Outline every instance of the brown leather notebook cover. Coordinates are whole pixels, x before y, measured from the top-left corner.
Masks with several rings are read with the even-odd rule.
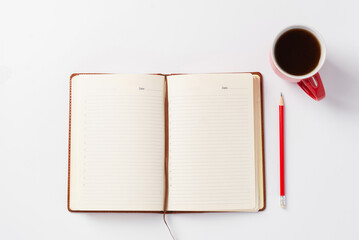
[[[107,211],[103,210],[90,210],[92,211],[84,210],[74,210],[70,208],[70,186],[71,158],[71,120],[72,98],[72,78],[78,75],[110,74],[112,73],[75,73],[70,76],[69,103],[69,125],[68,158],[68,180],[67,203],[67,207],[68,211],[73,212],[97,212],[101,213],[105,212],[130,213],[157,213],[161,214],[188,213],[202,213],[225,212],[240,212],[238,211],[167,211],[168,199],[168,92],[166,89],[165,104],[165,134],[166,138],[165,143],[165,170],[165,187],[164,206],[163,211],[121,211],[111,210]],[[263,191],[262,195],[263,199],[263,207],[258,210],[261,211],[265,210],[266,206],[266,195],[265,172],[264,140],[263,117],[263,78],[261,72],[225,72],[228,73],[250,73],[259,77],[260,83],[261,115],[261,146],[262,160],[263,182]],[[166,74],[148,74],[151,75],[161,75],[166,77],[173,75],[186,75],[186,73]],[[167,90],[167,78],[165,81],[166,88]]]

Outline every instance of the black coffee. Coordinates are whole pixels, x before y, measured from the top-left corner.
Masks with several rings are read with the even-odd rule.
[[[286,72],[293,75],[304,75],[310,72],[315,69],[319,62],[321,51],[320,44],[315,36],[310,32],[306,30],[300,29],[293,29],[286,32],[279,37],[275,46],[274,53],[276,61],[280,67],[282,69]]]

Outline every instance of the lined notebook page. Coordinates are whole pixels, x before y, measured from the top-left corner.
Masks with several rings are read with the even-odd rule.
[[[257,211],[255,172],[254,137],[253,100],[253,78],[251,74],[197,74],[195,75],[178,75],[168,77],[169,115],[169,194],[168,211]]]
[[[72,80],[71,146],[70,191],[70,209],[75,210],[124,210],[159,211],[163,210],[164,178],[164,77],[153,75],[120,75],[107,74],[103,75],[77,75]]]

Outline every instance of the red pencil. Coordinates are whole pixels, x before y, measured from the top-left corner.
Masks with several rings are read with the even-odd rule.
[[[284,154],[284,104],[282,95],[282,93],[280,97],[279,110],[279,129],[280,149],[280,204],[282,208],[285,208],[287,204],[285,193],[285,173]]]

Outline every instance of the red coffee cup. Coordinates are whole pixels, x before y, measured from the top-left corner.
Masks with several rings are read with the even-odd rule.
[[[271,51],[270,58],[270,62],[273,69],[278,76],[287,81],[296,83],[311,97],[315,100],[318,101],[325,97],[325,92],[324,88],[319,72],[325,61],[326,55],[326,47],[323,39],[318,32],[306,26],[295,25],[286,28],[281,31],[274,39]],[[316,57],[317,63],[315,67],[308,72],[304,72],[300,74],[294,74],[284,69],[285,64],[281,66],[278,61],[280,59],[276,55],[279,55],[275,48],[279,46],[277,46],[278,40],[283,41],[282,38],[294,31],[306,31],[310,33],[316,40],[320,47]],[[291,49],[296,47],[296,44],[302,45],[300,47],[306,46],[301,43],[301,38],[292,38],[292,43],[287,44],[289,51],[280,53],[282,54],[280,55],[291,54],[290,56],[284,56],[284,58],[291,59],[289,64],[295,65],[295,57],[301,58],[303,54],[298,49],[294,49],[294,51],[290,51]],[[309,50],[308,48],[303,50]],[[303,38],[304,40],[307,38]],[[298,56],[294,55],[297,54]]]

